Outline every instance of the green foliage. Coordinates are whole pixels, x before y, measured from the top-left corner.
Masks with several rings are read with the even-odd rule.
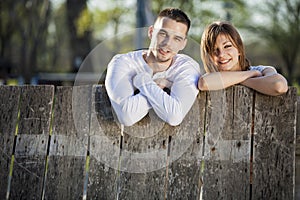
[[[292,82],[296,77],[297,68],[298,63],[297,62],[297,58],[300,53],[300,1],[296,0],[288,0],[284,1],[278,0],[265,0],[263,6],[257,8],[257,12],[262,15],[266,22],[264,23],[254,23],[249,26],[249,30],[251,30],[258,35],[267,42],[269,46],[277,50],[277,55],[281,57],[285,64],[282,68],[282,70],[286,75],[289,82]]]
[[[76,30],[68,30],[66,2],[62,1],[55,7],[51,7],[52,0],[41,1],[37,0],[2,0],[0,10],[0,56],[12,61],[17,67],[17,73],[25,73],[26,70],[31,72],[40,71],[66,72],[70,69],[71,61],[71,32],[76,33],[78,37],[82,37],[87,33],[92,33],[94,44],[109,39],[113,36],[116,40],[111,40],[108,46],[110,50],[115,51],[129,50],[134,42],[127,37],[120,37],[114,36],[125,28],[131,30],[135,29],[136,13],[136,4],[121,0],[106,3],[108,7],[106,10],[88,7],[88,6],[79,13],[79,17],[75,20]],[[297,68],[300,63],[299,55],[300,47],[300,0],[264,0],[255,4],[245,0],[220,0],[216,1],[206,0],[149,0],[154,18],[160,10],[166,7],[178,7],[184,10],[192,20],[192,25],[189,34],[193,40],[199,43],[204,27],[215,20],[229,20],[238,28],[240,32],[245,33],[244,42],[250,46],[257,63],[264,60],[267,64],[271,61],[285,63],[280,69],[289,81],[299,79],[299,72]],[[277,54],[276,59],[273,58],[275,50]]]
[[[48,0],[41,1],[37,0],[26,0],[22,1],[12,0],[1,1],[0,9],[1,13],[0,23],[1,25],[0,37],[1,41],[1,57],[12,62],[14,66],[13,72],[17,75],[22,75],[27,83],[30,79],[32,75],[36,70],[39,63],[39,59],[43,57],[42,53],[46,46],[47,33],[49,18],[51,11],[51,2]]]
[[[54,9],[53,9],[51,18],[49,22],[48,34],[47,41],[47,46],[45,52],[43,52],[44,56],[37,67],[39,72],[65,72],[70,71],[70,66],[69,39],[68,30],[66,29],[67,25],[67,21],[66,6],[65,4],[60,4]]]
[[[86,31],[87,32],[91,31],[92,21],[92,14],[86,7],[80,14],[80,15],[76,21],[77,33],[77,35],[82,38]]]
[[[298,82],[294,81],[292,85],[293,86],[297,88],[297,95],[300,96],[300,84]]]
[[[93,12],[93,25],[98,32],[103,30],[109,26],[107,25],[112,25],[116,28],[113,29],[116,31],[120,21],[121,21],[121,18],[127,10],[126,8],[116,7],[115,8],[109,9],[104,11],[99,9],[97,9],[94,11]],[[116,35],[116,32],[115,33]]]
[[[162,9],[166,7],[178,7],[185,11],[189,16],[191,18],[192,24],[191,30],[190,34],[193,39],[200,42],[201,35],[203,30],[205,26],[216,20],[228,20],[233,22],[238,27],[243,25],[247,19],[249,17],[250,13],[244,0],[222,0],[218,1],[204,0],[182,0],[178,1],[168,0],[152,0],[152,5],[153,13],[158,13]]]

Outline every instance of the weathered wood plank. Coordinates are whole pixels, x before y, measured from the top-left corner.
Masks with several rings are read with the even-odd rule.
[[[120,144],[121,135],[120,133],[120,129],[115,122],[110,104],[104,85],[94,85],[92,91],[91,123],[91,124],[89,141],[90,139],[89,150],[90,155],[89,170],[89,176],[87,190],[87,199],[117,199],[119,174],[118,171],[119,166]]]
[[[122,145],[122,154],[120,158],[120,190],[119,199],[164,199],[167,194],[166,191],[166,168],[168,164],[168,156],[169,136],[174,129],[161,120],[151,109],[149,113],[141,121],[132,126],[124,128],[124,137]]]
[[[203,180],[203,199],[249,199],[250,183],[249,177],[250,173],[250,145],[251,123],[253,96],[253,92],[248,88],[239,86],[235,86],[222,91],[212,91],[208,93],[206,120],[205,143],[205,150],[204,154],[205,160]]]
[[[295,163],[296,161],[295,168],[296,173],[295,176],[296,180],[295,181],[295,198],[293,199],[297,200],[300,199],[300,157],[298,156],[296,156]],[[296,144],[299,145],[299,144],[300,143]]]
[[[15,159],[10,194],[10,199],[40,199],[42,194],[43,182],[45,170],[45,160],[47,151],[47,147],[49,135],[51,114],[54,92],[54,86],[21,86],[20,107],[20,117],[18,125],[17,139],[15,151]]]
[[[298,96],[297,99],[297,113],[296,128],[296,145],[297,143],[296,148],[296,155],[300,156],[300,96]]]
[[[297,111],[296,128],[296,149],[295,156],[296,154],[295,160],[296,164],[295,165],[295,199],[300,199],[300,96],[298,96],[297,99]]]
[[[173,134],[171,140],[171,146],[170,155],[172,163],[171,162],[168,171],[168,194],[167,199],[199,199],[202,185],[202,175],[201,168],[203,160],[203,143],[205,122],[206,92],[200,92],[192,108],[189,112],[182,123],[178,127],[174,127],[172,131],[173,133],[175,129],[176,134]]]
[[[85,176],[85,167],[88,143],[89,126],[91,91],[91,86],[78,86],[74,87],[58,87],[55,100],[53,122],[50,146],[48,167],[44,199],[83,199],[83,192]]]
[[[291,86],[287,94],[281,96],[275,97],[268,96],[257,93],[255,101],[254,151],[253,170],[253,199],[294,199],[294,180],[295,174],[294,170],[295,162],[295,136],[296,114],[296,105],[297,101],[296,94],[296,88],[291,88]]]
[[[96,92],[95,103],[96,111],[94,119],[92,119],[93,127],[90,140],[91,146],[90,150],[91,156],[89,176],[89,183],[87,195],[88,198],[98,198],[113,199],[118,198],[122,199],[143,198],[142,195],[146,198],[156,198],[150,195],[152,191],[163,190],[157,194],[163,197],[164,193],[165,170],[161,170],[159,174],[150,172],[166,165],[167,147],[166,149],[168,134],[162,130],[165,124],[159,120],[155,119],[151,120],[148,116],[140,122],[133,126],[124,128],[124,139],[121,135],[121,128],[114,118],[110,103],[105,90],[104,86],[96,86]],[[156,142],[157,138],[161,138],[161,133],[165,135],[164,139],[160,139],[159,143]],[[149,132],[154,135],[154,139],[148,135],[151,138],[145,138]],[[144,156],[139,157],[139,155],[151,155],[146,160]],[[122,149],[122,153],[120,147],[121,138],[123,138]],[[158,182],[156,185],[150,183],[154,180]],[[160,135],[156,134],[155,131],[161,131]],[[147,172],[154,174],[150,177]],[[128,134],[134,134],[133,138]],[[153,175],[159,178],[153,179]],[[146,131],[145,127],[148,127],[148,132]],[[151,161],[150,168],[149,167],[149,160]],[[154,165],[151,159],[154,159]],[[150,122],[153,126],[149,125]]]
[[[87,166],[88,172],[87,199],[200,199],[238,199],[293,199],[295,176],[295,142],[297,98],[295,88],[290,88],[288,94],[277,97],[272,97],[256,93],[246,87],[235,86],[223,91],[200,93],[194,106],[182,124],[176,127],[170,127],[151,113],[140,122],[131,127],[125,127],[123,137],[121,137],[121,129],[114,117],[104,86],[96,84],[91,91],[91,86],[61,87],[57,89],[52,135],[49,143],[50,120],[54,90],[54,86],[44,86],[0,87],[0,199],[5,199],[11,156],[14,152],[15,156],[11,186],[10,199],[40,199],[44,185],[44,199],[83,199]],[[254,142],[253,177],[250,178],[250,130],[254,130]],[[46,151],[50,143],[48,170],[44,180]],[[13,152],[14,135],[17,129],[16,150]],[[17,124],[18,107],[20,107],[20,120]],[[252,188],[249,184],[253,178]],[[189,136],[193,138],[190,144]],[[73,96],[75,89],[77,95]]]
[[[296,132],[296,153],[295,151],[296,156],[295,161],[296,162],[295,167],[295,179],[296,177],[295,186],[295,199],[300,199],[300,96],[298,96],[297,99],[297,118],[296,125],[297,123]]]
[[[125,199],[129,200],[134,199],[142,199],[149,200],[164,199],[165,193],[165,183],[166,171],[163,167],[163,169],[158,170],[145,173],[139,173],[121,172],[121,179],[119,199]]]
[[[0,147],[0,199],[5,199],[8,186],[8,182],[10,166],[13,150],[15,132],[17,123],[18,109],[20,94],[20,87],[12,86],[1,86],[0,89]]]
[[[165,192],[166,170],[167,162],[168,140],[170,131],[172,128],[161,121],[164,125],[161,130],[157,130],[157,133],[148,131],[152,135],[148,137],[138,136],[138,132],[124,132],[124,140],[122,148],[122,154],[120,162],[120,172],[121,170],[120,179],[120,199],[164,199]],[[137,126],[141,125],[141,132],[147,135],[147,131],[143,130],[143,125],[139,123],[134,126],[138,130]],[[149,123],[147,119],[144,123]]]

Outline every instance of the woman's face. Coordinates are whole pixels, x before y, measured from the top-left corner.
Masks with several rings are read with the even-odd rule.
[[[219,71],[241,71],[241,68],[239,64],[239,56],[240,54],[238,50],[234,45],[229,38],[230,37],[223,34],[221,34],[217,36],[217,37],[212,57],[214,64],[218,67]]]

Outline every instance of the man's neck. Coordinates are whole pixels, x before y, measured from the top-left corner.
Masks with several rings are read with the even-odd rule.
[[[152,69],[153,73],[154,74],[158,72],[162,72],[165,71],[170,67],[172,63],[172,59],[165,62],[159,62],[154,58],[153,54],[150,53],[149,56],[146,52],[144,55],[143,53],[143,57],[145,61],[151,69]]]

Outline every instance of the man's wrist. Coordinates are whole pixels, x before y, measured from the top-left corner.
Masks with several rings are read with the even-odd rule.
[[[138,74],[133,78],[133,84],[135,87],[139,89],[141,87],[151,82],[153,82],[152,77],[147,72],[143,72]]]

